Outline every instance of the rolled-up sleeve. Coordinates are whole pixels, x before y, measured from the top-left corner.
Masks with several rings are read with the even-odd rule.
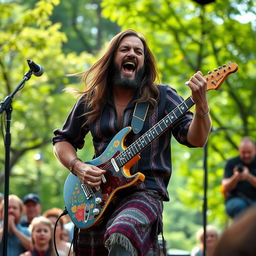
[[[81,149],[84,145],[84,138],[85,136],[88,132],[88,127],[84,124],[86,120],[85,114],[86,112],[85,104],[83,98],[81,96],[72,109],[65,122],[64,123],[63,128],[54,130],[54,136],[52,140],[53,144],[58,143],[56,142],[66,141],[70,143],[77,151],[77,149]]]

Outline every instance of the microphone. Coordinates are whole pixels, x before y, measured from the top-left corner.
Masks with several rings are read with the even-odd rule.
[[[43,67],[35,63],[30,59],[28,59],[27,62],[29,66],[31,71],[32,71],[35,76],[41,76],[43,73],[44,72]]]

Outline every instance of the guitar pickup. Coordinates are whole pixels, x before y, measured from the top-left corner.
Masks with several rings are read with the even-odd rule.
[[[103,173],[102,178],[102,182],[105,183],[107,182],[105,177]]]
[[[112,166],[113,166],[115,171],[118,172],[119,172],[119,168],[114,158],[111,159]]]

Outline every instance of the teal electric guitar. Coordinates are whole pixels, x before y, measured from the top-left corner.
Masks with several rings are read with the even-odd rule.
[[[102,184],[98,190],[82,183],[77,176],[69,173],[64,185],[64,198],[66,207],[69,215],[73,223],[78,227],[84,229],[90,228],[102,220],[107,209],[111,208],[111,203],[115,197],[118,191],[131,186],[135,186],[144,181],[145,175],[139,172],[133,175],[130,174],[130,167],[134,165],[140,158],[139,154],[143,149],[164,132],[189,109],[194,105],[193,98],[189,97],[157,123],[130,145],[127,148],[124,144],[126,136],[131,132],[132,128],[128,127],[122,129],[115,135],[103,153],[98,157],[86,163],[99,167],[107,171],[102,178]],[[236,72],[239,67],[235,62],[222,66],[209,73],[204,77],[207,82],[207,90],[216,89],[222,84],[229,74]]]

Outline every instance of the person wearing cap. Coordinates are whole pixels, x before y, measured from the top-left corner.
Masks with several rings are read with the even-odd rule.
[[[41,214],[41,210],[42,208],[40,203],[40,199],[38,195],[33,193],[28,193],[23,199],[24,207],[25,211],[25,215],[23,217],[22,215],[21,224],[24,227],[28,227],[32,221],[34,217],[36,217],[40,215]]]

